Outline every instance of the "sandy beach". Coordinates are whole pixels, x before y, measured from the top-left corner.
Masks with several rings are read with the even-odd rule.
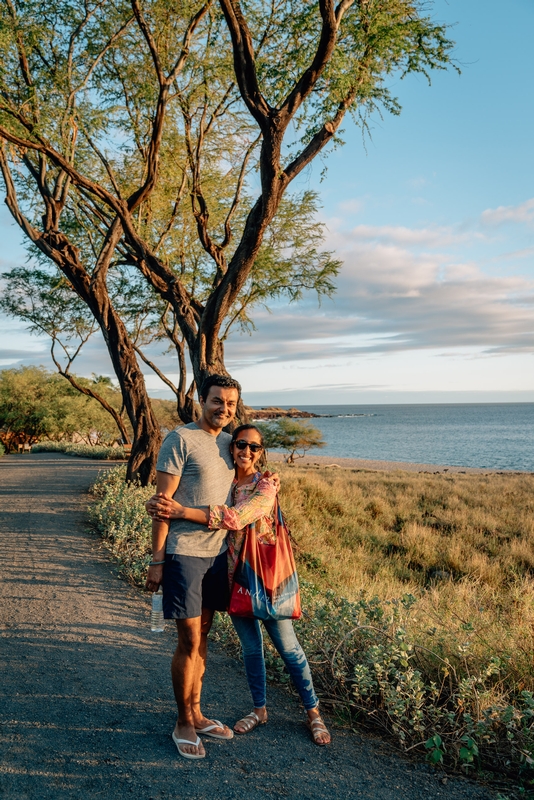
[[[426,472],[435,474],[442,473],[455,473],[464,474],[468,473],[489,474],[497,472],[503,472],[503,470],[497,470],[459,466],[453,466],[404,462],[341,458],[326,456],[309,455],[295,460],[295,465],[301,466],[341,468],[361,470],[384,471],[394,471],[398,470],[412,472]],[[268,458],[270,462],[279,462],[285,460],[285,455],[279,452],[269,451]]]

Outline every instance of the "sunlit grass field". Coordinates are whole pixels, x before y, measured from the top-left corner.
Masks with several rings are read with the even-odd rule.
[[[460,658],[458,642],[465,642],[470,660],[485,661],[492,655],[507,658],[506,682],[534,690],[534,474],[437,474],[320,469],[307,467],[281,467],[277,463],[282,479],[281,503],[297,545],[299,573],[322,589],[329,589],[351,601],[363,596],[389,600],[410,592],[418,599],[416,615],[410,620],[418,641],[455,660]]]

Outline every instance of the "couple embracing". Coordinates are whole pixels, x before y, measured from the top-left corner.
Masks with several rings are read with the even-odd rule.
[[[162,584],[164,616],[177,622],[178,642],[171,666],[172,683],[178,708],[178,717],[172,737],[181,756],[190,759],[203,759],[206,754],[200,735],[228,741],[236,734],[246,734],[267,721],[265,663],[259,618],[230,614],[241,643],[246,674],[252,697],[253,710],[233,725],[233,731],[220,721],[207,719],[201,711],[201,692],[206,663],[208,635],[215,611],[227,611],[234,572],[253,529],[259,540],[269,543],[276,534],[276,497],[279,486],[278,476],[257,471],[264,450],[261,432],[254,425],[240,425],[231,436],[222,430],[234,419],[240,395],[240,383],[226,376],[212,375],[206,379],[200,391],[201,416],[199,420],[171,431],[164,441],[158,458],[156,494],[145,504],[152,519],[152,560],[148,569],[146,588],[155,592]],[[294,632],[291,619],[274,614],[262,620],[272,641],[282,658],[303,702],[313,740],[318,745],[329,744],[330,736],[320,716],[308,662]]]

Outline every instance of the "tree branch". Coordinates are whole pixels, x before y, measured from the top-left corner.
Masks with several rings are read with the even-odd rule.
[[[338,25],[333,0],[320,0],[319,5],[322,21],[321,33],[315,55],[311,64],[305,71],[281,106],[278,116],[284,128],[288,125],[296,112],[315,87],[320,76],[331,59],[335,47]]]
[[[100,160],[104,167],[118,198],[122,199],[121,191],[112,168],[108,160],[94,142],[86,130],[82,130],[83,134],[87,140],[91,148]]]
[[[182,180],[176,197],[171,215],[154,248],[154,254],[157,255],[159,249],[160,249],[168,235],[176,219],[178,212],[185,190],[187,182],[187,173],[184,168],[182,176]]]
[[[266,128],[270,119],[271,109],[260,90],[257,78],[254,50],[251,35],[241,10],[239,0],[219,0],[231,37],[233,46],[234,68],[240,91],[244,101],[252,115],[262,130]]]
[[[246,174],[246,169],[251,156],[255,148],[261,139],[261,133],[249,146],[246,151],[242,164],[233,200],[224,224],[225,236],[219,247],[222,249],[226,248],[230,242],[232,237],[232,233],[230,225],[231,221],[240,202],[240,197]]]
[[[151,140],[148,149],[146,164],[147,175],[144,184],[131,195],[128,200],[128,207],[130,211],[134,210],[148,197],[155,187],[158,173],[158,162],[163,132],[163,128],[170,87],[184,65],[189,52],[191,39],[197,26],[207,11],[212,0],[208,1],[190,20],[183,39],[181,52],[174,67],[166,77],[161,66],[156,44],[141,11],[138,0],[132,0],[132,6],[140,27],[150,49],[160,88],[154,117]]]
[[[177,397],[178,391],[177,387],[173,384],[155,364],[147,358],[137,344],[133,344],[134,349],[146,365],[149,366],[153,371],[171,390]]]
[[[51,353],[52,359],[59,373],[79,392],[96,400],[106,412],[110,414],[114,420],[118,428],[124,443],[130,444],[130,438],[123,420],[118,412],[99,394],[90,388],[80,384],[70,372],[70,367],[74,359],[81,349],[82,345],[78,348],[74,357],[69,357],[69,362],[67,368],[63,369],[57,360],[54,353],[54,345],[55,339],[53,338],[51,349]]]
[[[27,87],[32,109],[34,116],[34,122],[38,122],[39,118],[39,109],[36,97],[35,88],[30,69],[28,60],[21,33],[18,30],[16,35],[17,45],[17,49],[19,57],[19,63],[23,79]],[[12,0],[7,0],[7,4],[15,27],[17,26],[17,16],[15,7]]]

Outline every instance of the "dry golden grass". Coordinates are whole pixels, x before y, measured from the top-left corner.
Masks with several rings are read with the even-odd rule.
[[[416,616],[410,622],[415,640],[470,671],[496,656],[506,663],[506,686],[534,690],[534,474],[437,474],[320,469],[309,467],[287,467],[276,465],[282,476],[281,503],[296,541],[300,575],[323,589],[329,589],[350,600],[375,596],[385,601],[412,592],[418,599]]]

